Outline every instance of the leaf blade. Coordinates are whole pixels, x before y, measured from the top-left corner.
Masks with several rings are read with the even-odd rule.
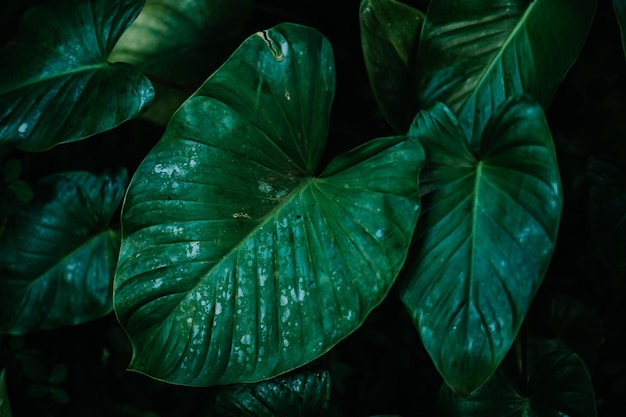
[[[429,166],[422,172],[421,185],[424,208],[401,290],[401,298],[410,312],[427,350],[444,379],[457,392],[468,394],[485,382],[495,370],[513,342],[531,300],[542,280],[554,247],[562,203],[559,175],[550,133],[540,107],[527,97],[516,97],[507,101],[487,126],[481,149],[483,155],[480,159],[472,154],[453,115],[443,104],[417,117],[411,134],[423,138]]]

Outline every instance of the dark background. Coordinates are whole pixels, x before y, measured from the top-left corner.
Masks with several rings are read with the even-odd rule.
[[[570,311],[584,311],[583,315],[569,314],[570,346],[584,357],[592,377],[600,417],[626,416],[626,360],[624,356],[626,325],[626,295],[623,277],[618,277],[598,258],[589,229],[589,209],[590,183],[587,167],[590,156],[624,167],[626,128],[626,64],[618,25],[609,1],[600,0],[596,17],[584,50],[564,80],[546,114],[553,133],[561,170],[565,201],[557,248],[550,268],[528,314],[527,327],[529,334],[557,340],[565,332],[554,323],[555,300],[569,300]],[[125,335],[112,315],[87,324],[15,337],[2,337],[0,347],[0,367],[6,367],[14,417],[28,416],[209,416],[218,388],[190,388],[170,385],[124,370],[130,358],[130,350]],[[396,414],[404,416],[433,416],[436,398],[441,382],[393,288],[388,298],[372,312],[365,324],[315,364],[329,368],[333,385],[330,412],[331,416],[367,416],[379,414]],[[335,53],[337,84],[326,159],[376,137],[394,134],[380,115],[370,90],[361,52],[358,14],[359,0],[280,1],[259,0],[245,29],[245,36],[285,21],[300,23],[317,28],[330,40]],[[116,129],[81,142],[57,147],[48,152],[26,156],[26,179],[34,181],[43,175],[57,170],[110,168],[114,164],[126,166],[131,173],[160,136],[163,127],[136,119]],[[1,45],[11,37],[17,26],[17,16],[36,1],[4,0],[0,9]],[[43,372],[51,372],[61,363],[68,369],[67,378],[42,395],[33,386],[40,382],[25,373],[24,364]],[[54,388],[64,392],[69,400],[64,405],[55,402]],[[406,2],[425,11],[427,1]]]

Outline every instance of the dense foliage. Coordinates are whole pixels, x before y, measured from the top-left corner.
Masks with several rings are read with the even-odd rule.
[[[527,416],[618,416],[624,413],[626,309],[625,302],[626,124],[626,61],[621,23],[626,24],[625,2],[546,0],[317,1],[187,0],[8,0],[0,8],[0,158],[3,194],[0,208],[0,416],[349,416],[358,415]]]

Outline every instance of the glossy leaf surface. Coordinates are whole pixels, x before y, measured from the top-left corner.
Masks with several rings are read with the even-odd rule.
[[[0,144],[28,151],[46,150],[60,143],[75,141],[113,128],[127,120],[135,117],[152,101],[153,89],[148,79],[135,68],[127,64],[108,64],[107,57],[119,37],[140,11],[144,2],[139,0],[91,0],[87,1],[57,0],[26,11],[17,36],[0,50]]]
[[[529,93],[544,107],[548,105],[566,73],[577,57],[585,41],[595,12],[596,0],[466,0],[438,0],[430,2],[421,36],[419,54],[418,91],[421,109],[426,109],[438,101],[444,102],[457,117],[474,150],[479,144],[480,133],[494,110],[510,96]]]
[[[218,395],[217,402],[218,408],[223,415],[258,417],[316,417],[325,415],[329,405],[331,390],[331,383],[328,371],[303,371],[279,377],[253,384],[239,384],[226,388]]]
[[[330,44],[318,31],[298,25],[284,24],[249,37],[215,74],[175,113],[162,139],[143,161],[132,179],[123,209],[123,238],[115,284],[114,309],[133,342],[134,353],[130,368],[160,379],[187,385],[209,385],[259,381],[288,371],[315,359],[361,325],[368,313],[383,300],[404,262],[419,211],[417,177],[424,158],[420,143],[403,137],[377,139],[335,159],[318,178],[314,176],[326,142],[331,103],[334,92],[334,62]]]
[[[566,352],[555,352],[545,356],[538,362],[530,376],[528,383],[528,394],[524,395],[519,389],[519,378],[503,366],[499,368],[493,378],[478,390],[467,397],[462,397],[453,393],[445,384],[440,391],[440,403],[445,417],[575,417],[593,417],[597,415],[592,380],[584,363],[577,355]]]
[[[411,314],[425,346],[440,373],[456,393],[468,394],[484,383],[495,370],[513,342],[532,299],[542,280],[554,248],[562,204],[559,173],[551,135],[541,107],[528,97],[513,97],[504,104],[489,122],[483,135],[479,156],[472,153],[467,144],[466,138],[451,111],[442,104],[418,115],[409,134],[422,139],[428,162],[420,176],[420,188],[423,200],[423,210],[416,233],[416,240],[409,257],[401,291],[402,300]]]
[[[373,94],[386,121],[399,133],[405,134],[418,109],[418,101],[414,83],[416,67],[415,58],[424,16],[422,12],[396,0],[362,0],[360,7],[360,34],[364,60]]]
[[[111,62],[124,62],[132,64],[155,79],[156,96],[154,102],[142,116],[159,123],[166,124],[173,112],[217,68],[240,43],[240,32],[252,9],[252,0],[146,0],[146,4],[137,18],[124,33],[109,56]]]
[[[53,175],[42,180],[37,185],[34,200],[27,206],[18,210],[10,219],[0,241],[0,332],[18,334],[32,331],[82,323],[110,313],[112,309],[112,282],[119,248],[120,234],[109,226],[113,216],[120,206],[128,179],[126,170],[98,175],[82,172],[71,172]]]

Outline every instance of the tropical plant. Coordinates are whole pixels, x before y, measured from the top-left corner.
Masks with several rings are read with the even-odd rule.
[[[567,201],[573,182],[566,158],[578,138],[565,138],[551,115],[596,20],[596,0],[431,0],[421,5],[393,0],[364,0],[344,6],[359,25],[341,46],[363,61],[347,61],[312,16],[293,14],[290,19],[270,19],[266,2],[205,0],[50,0],[27,6],[8,1],[5,15],[21,16],[19,28],[8,34],[0,52],[0,138],[3,186],[0,243],[0,416],[16,414],[153,416],[158,415],[296,416],[353,415],[364,394],[387,384],[433,396],[418,408],[430,416],[597,416],[595,369],[604,333],[594,310],[578,297],[557,290],[533,321],[533,308],[557,262],[565,231],[570,233]],[[592,254],[585,258],[612,276],[607,285],[623,296],[625,184],[617,150],[614,162],[599,152],[584,167],[590,186],[588,221]],[[364,367],[403,366],[403,359],[418,361],[424,374],[408,382],[349,379],[359,355],[368,355]],[[340,70],[361,65],[365,89],[348,95],[361,94],[365,104],[339,102]],[[91,393],[111,389],[102,379],[118,385],[106,402],[72,401],[71,380],[88,382]],[[82,369],[75,337],[98,354]],[[367,409],[366,413],[417,413],[397,402],[392,409]],[[611,21],[622,24],[625,6],[615,0]],[[357,111],[358,130],[341,123]],[[356,397],[348,395],[347,381],[361,389]],[[358,343],[366,339],[386,355]]]

